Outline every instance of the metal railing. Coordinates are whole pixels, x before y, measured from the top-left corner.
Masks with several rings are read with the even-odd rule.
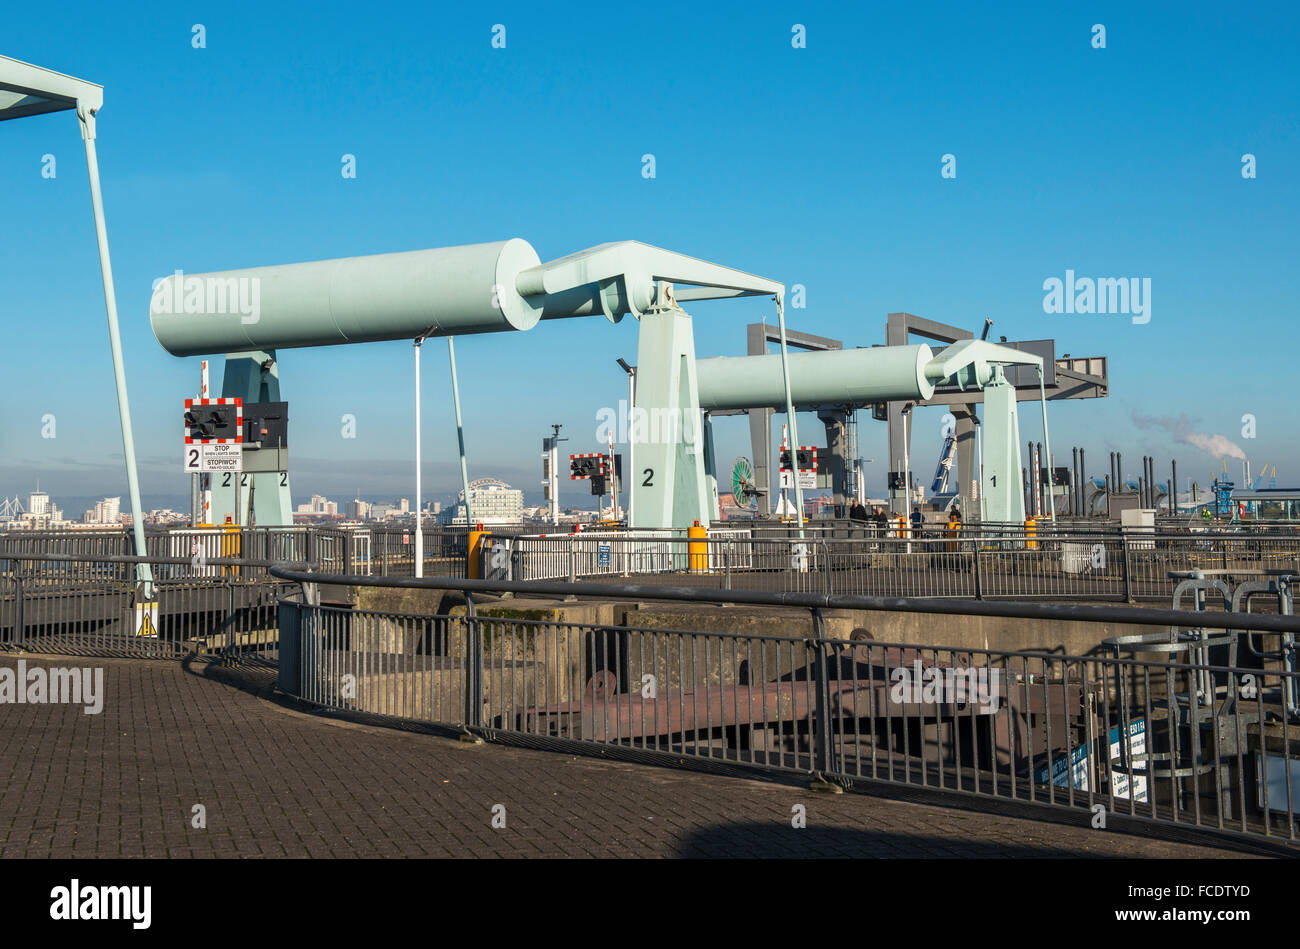
[[[146,531],[146,547],[149,558],[189,558],[201,550],[208,557],[225,557],[261,561],[310,562],[338,572],[386,576],[414,576],[414,528],[374,525],[356,528],[334,528],[298,525],[287,527],[251,528],[156,528]],[[101,558],[134,555],[134,541],[128,530],[0,531],[0,560],[8,554],[57,554],[81,558],[86,564]],[[424,574],[441,576],[464,576],[468,534],[463,528],[426,527],[424,531]]]
[[[1089,820],[1100,810],[1134,820],[1296,842],[1300,824],[1300,722],[1283,697],[1295,694],[1297,672],[1269,658],[1300,630],[1297,616],[1134,608],[734,591],[726,602],[803,607],[812,615],[812,635],[733,634],[484,615],[483,594],[500,592],[720,603],[721,596],[696,588],[582,583],[348,578],[274,568],[273,574],[304,586],[282,602],[280,689],[321,707],[420,722],[504,742],[645,756],[667,765],[687,761],[798,774],[849,787],[862,783],[908,785],[945,793],[1073,809]],[[846,640],[827,636],[821,615],[828,609],[891,610],[1133,623],[1165,628],[1144,643],[1112,641],[1090,656],[878,642],[863,628]],[[462,591],[465,610],[426,615],[345,609],[317,602],[316,583],[344,583]],[[1229,648],[1244,636],[1260,645],[1250,662]]]
[[[646,582],[684,583],[707,588],[900,596],[1138,601],[1166,600],[1173,594],[1172,572],[1210,570],[1243,577],[1300,569],[1300,539],[1230,535],[1164,535],[1147,532],[1072,534],[969,535],[964,529],[960,533],[877,531],[853,539],[811,535],[802,539],[747,536],[740,532],[694,540],[668,531],[619,531],[488,538],[482,549],[478,576],[515,580],[592,579],[616,581],[635,576]]]
[[[148,658],[175,658],[192,653],[219,653],[231,660],[275,660],[278,653],[278,600],[292,585],[268,575],[271,562],[239,558],[149,558],[155,582],[148,592],[135,580],[135,566],[142,559],[130,556],[22,554],[0,553],[0,651],[13,650],[39,653]]]
[[[1240,537],[1259,536],[1288,537],[1293,541],[1300,541],[1300,524],[1244,521],[1207,521],[1197,517],[1158,515],[1154,522],[1156,532],[1162,534],[1187,534],[1219,533]],[[1121,529],[1120,521],[1101,518],[1059,516],[1054,520],[1040,514],[1035,520],[1035,528],[1039,533],[1094,534],[1118,533]],[[877,530],[873,518],[865,521],[846,518],[816,518],[806,522],[803,529],[805,536],[812,534],[834,537],[857,536],[860,532]],[[733,518],[714,522],[714,526],[749,529],[756,536],[797,536],[799,528],[793,519],[785,520],[773,518]],[[1002,522],[967,520],[962,522],[964,532],[1001,534],[1024,529],[1023,522]],[[931,521],[927,527],[943,526]]]

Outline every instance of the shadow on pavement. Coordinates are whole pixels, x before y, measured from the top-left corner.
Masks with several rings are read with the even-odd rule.
[[[881,859],[917,858],[1044,858],[1070,859],[1082,857],[1095,858],[1096,854],[1050,846],[1029,847],[1007,842],[992,843],[957,840],[926,834],[911,834],[811,826],[803,828],[754,822],[721,825],[693,833],[681,843],[675,856],[691,858],[769,858],[792,859],[806,858]]]

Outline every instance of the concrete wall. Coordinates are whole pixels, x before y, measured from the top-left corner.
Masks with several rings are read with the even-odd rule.
[[[654,675],[657,688],[674,688],[688,683],[730,684],[747,675],[753,681],[777,679],[805,666],[808,650],[794,642],[813,636],[813,620],[808,610],[714,605],[507,598],[477,603],[490,670],[484,681],[485,699],[493,716],[526,705],[561,703],[579,699],[593,673],[608,668],[625,688],[639,686]],[[826,637],[847,640],[855,628],[866,628],[876,641],[963,649],[1028,650],[1080,655],[1096,654],[1103,639],[1160,629],[1126,624],[1048,621],[876,611],[826,611],[823,616]],[[466,609],[459,594],[403,589],[357,588],[358,609],[463,617]],[[419,623],[384,620],[357,624],[352,650],[409,656],[392,671],[420,662]],[[591,628],[622,626],[634,629],[729,634],[731,639],[623,632],[595,635]],[[455,657],[465,655],[464,625],[453,622],[446,627],[445,655]],[[428,686],[410,685],[408,694],[422,705],[438,698],[417,698]]]
[[[1147,627],[1130,624],[1062,622],[1005,618],[908,613],[887,611],[826,611],[823,615],[827,638],[847,639],[854,628],[867,628],[875,640],[913,645],[944,646],[1011,651],[1020,650],[1059,652],[1074,655],[1087,655],[1096,652],[1102,640],[1118,636],[1159,631],[1160,627]],[[741,607],[696,607],[689,609],[648,603],[625,611],[625,624],[636,627],[723,632],[751,635],[769,635],[801,638],[813,635],[812,615],[806,610],[759,610]]]

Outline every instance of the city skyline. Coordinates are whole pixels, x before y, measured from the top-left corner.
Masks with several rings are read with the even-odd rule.
[[[89,495],[58,494],[39,487],[26,492],[0,491],[0,502],[19,501],[25,510],[30,510],[29,498],[36,492],[46,496],[50,506],[62,510],[66,522],[89,523],[83,516],[107,499],[119,501],[118,514],[129,521],[130,511],[120,509],[121,494],[105,498]],[[294,491],[294,514],[303,514],[302,508],[318,497],[337,505],[339,517],[357,500],[373,506],[390,506],[400,509],[403,501],[407,502],[409,513],[414,511],[411,498],[378,492],[357,491],[333,496],[319,492],[309,492],[303,499]],[[146,516],[161,511],[189,516],[190,495],[143,493],[142,507]],[[561,510],[595,510],[596,497],[577,489],[563,492]],[[459,498],[461,492],[457,490],[438,497],[424,496],[424,509],[427,516],[439,513]],[[521,489],[524,509],[542,509],[545,505],[540,488],[530,497],[530,492]],[[608,494],[602,499],[608,506]]]

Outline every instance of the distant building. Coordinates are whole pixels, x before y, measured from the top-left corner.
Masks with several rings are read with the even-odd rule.
[[[88,524],[105,525],[120,525],[123,520],[120,508],[121,497],[106,498],[96,503],[94,508],[86,511],[83,517],[83,521]]]
[[[10,529],[27,530],[44,530],[67,527],[68,523],[63,520],[63,511],[53,504],[48,494],[39,490],[29,494],[27,510],[8,520],[7,525]],[[18,506],[16,498],[13,507]]]
[[[523,523],[523,492],[498,479],[485,478],[471,482],[469,486],[469,503],[474,522],[489,526],[519,525]],[[440,512],[440,504],[433,509],[439,514],[440,523],[455,526],[465,526],[467,522],[465,499],[465,493],[462,489],[454,506]]]
[[[296,513],[302,515],[327,516],[338,516],[338,503],[330,501],[321,495],[313,495],[308,503],[298,505]]]
[[[145,514],[144,518],[146,525],[153,525],[158,526],[172,524],[188,524],[190,519],[188,514],[164,508],[152,510]]]

